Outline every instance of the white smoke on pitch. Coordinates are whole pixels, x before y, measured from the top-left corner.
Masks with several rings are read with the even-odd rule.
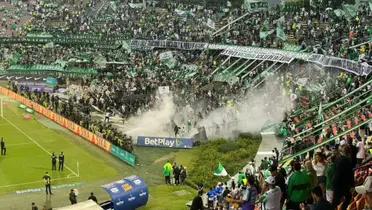
[[[173,130],[174,126],[173,122],[181,127],[180,136],[185,137],[190,137],[197,133],[197,127],[205,127],[208,138],[217,138],[222,137],[227,138],[231,138],[242,132],[259,133],[263,126],[273,123],[279,123],[283,120],[285,112],[289,110],[291,106],[290,97],[283,94],[283,89],[278,79],[269,79],[261,88],[251,91],[236,102],[234,106],[226,106],[216,109],[200,120],[197,115],[198,111],[193,110],[189,105],[177,107],[171,95],[161,95],[157,101],[156,105],[151,109],[139,115],[134,116],[128,119],[124,127],[124,132],[136,139],[137,136],[152,136],[167,137],[174,136]],[[193,128],[188,129],[187,121],[192,121]],[[201,104],[205,106],[205,101],[201,99],[194,104]]]
[[[205,127],[208,138],[215,138],[222,137],[226,138],[235,137],[237,134],[242,132],[257,133],[266,125],[274,123],[280,123],[283,119],[286,111],[290,110],[291,104],[290,98],[283,94],[283,89],[278,80],[271,79],[266,81],[265,85],[259,89],[254,90],[247,94],[236,102],[234,106],[227,106],[214,110],[199,123],[199,126],[203,126]]]
[[[176,110],[176,106],[173,101],[173,97],[170,95],[162,95],[157,101],[155,106],[149,110],[137,116],[134,116],[128,119],[125,124],[124,132],[128,135],[132,136],[136,139],[137,136],[162,136],[166,137],[170,135],[172,129],[171,120],[175,114]]]

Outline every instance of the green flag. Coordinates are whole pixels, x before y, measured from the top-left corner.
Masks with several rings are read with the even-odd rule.
[[[353,5],[348,4],[344,4],[343,6],[343,10],[347,19],[350,20],[350,19],[355,17],[356,15],[357,17],[357,8]]]
[[[281,39],[282,41],[286,41],[287,39],[287,37],[283,29],[283,28],[278,26],[276,29],[276,34],[277,38]]]
[[[221,163],[219,161],[219,164],[217,168],[214,173],[215,176],[227,176],[228,174],[227,172]]]

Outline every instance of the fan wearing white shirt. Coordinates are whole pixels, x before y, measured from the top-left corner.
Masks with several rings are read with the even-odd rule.
[[[263,209],[266,210],[280,210],[281,208],[281,202],[280,204],[282,194],[281,190],[279,186],[275,186],[275,179],[272,175],[265,180],[265,181],[269,188],[264,194],[261,198],[260,200],[262,203]]]
[[[318,183],[321,187],[324,192],[325,190],[325,186],[326,176],[325,178],[326,161],[325,157],[322,152],[317,152],[313,161],[312,160],[312,165],[314,169],[316,172],[317,177],[318,181]]]
[[[358,151],[356,155],[357,160],[357,164],[361,164],[365,158],[365,146],[364,141],[365,140],[361,139],[356,143],[356,147],[358,148]]]

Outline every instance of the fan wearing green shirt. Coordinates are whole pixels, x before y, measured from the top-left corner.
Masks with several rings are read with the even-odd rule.
[[[301,170],[301,164],[297,161],[294,165],[294,172],[291,176],[288,181],[288,196],[287,209],[291,209],[298,210],[300,209],[300,204],[302,203],[306,203],[310,196],[311,181],[309,176],[306,172],[306,171]]]

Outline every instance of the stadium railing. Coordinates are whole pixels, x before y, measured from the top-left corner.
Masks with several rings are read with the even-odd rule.
[[[129,41],[131,49],[144,50],[150,50],[156,48],[162,48],[186,50],[204,50],[208,49],[215,50],[223,50],[226,55],[248,59],[252,59],[269,60],[283,63],[289,63],[296,59],[303,60],[309,62],[315,63],[324,67],[341,69],[358,75],[369,75],[372,71],[372,66],[354,61],[346,59],[311,53],[307,53],[288,51],[277,49],[264,48],[244,46],[225,45],[217,44],[212,44],[200,42],[188,42],[164,40],[141,40],[133,39]],[[61,36],[44,37],[40,36],[12,37],[0,37],[0,45],[7,44],[23,43],[38,44],[46,44],[52,42],[56,44],[73,45],[88,45],[97,48],[101,48],[114,49],[120,46],[115,42],[119,39],[112,37],[111,38],[91,35],[59,35]]]

